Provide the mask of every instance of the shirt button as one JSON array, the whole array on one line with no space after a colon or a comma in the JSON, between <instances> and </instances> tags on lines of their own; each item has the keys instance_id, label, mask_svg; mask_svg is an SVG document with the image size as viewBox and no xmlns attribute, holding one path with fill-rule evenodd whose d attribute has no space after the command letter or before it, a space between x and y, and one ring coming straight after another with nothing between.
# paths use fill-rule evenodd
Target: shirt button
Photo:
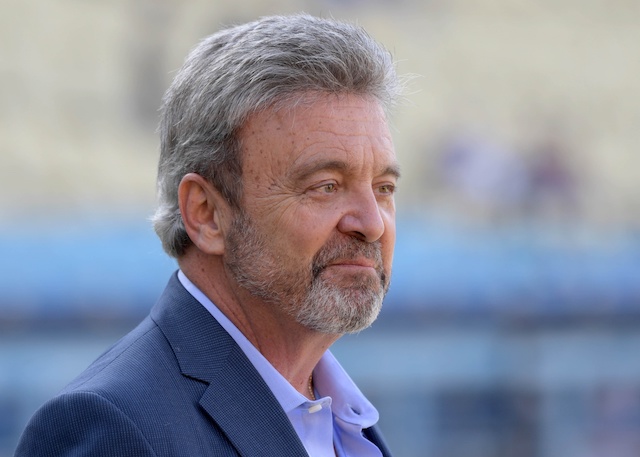
<instances>
[{"instance_id":1,"label":"shirt button","mask_svg":"<svg viewBox=\"0 0 640 457\"><path fill-rule=\"evenodd\" d=\"M315 413L321 410L323 406L321 405L323 404L314 404L308 409L308 413L311 414Z\"/></svg>"}]
</instances>

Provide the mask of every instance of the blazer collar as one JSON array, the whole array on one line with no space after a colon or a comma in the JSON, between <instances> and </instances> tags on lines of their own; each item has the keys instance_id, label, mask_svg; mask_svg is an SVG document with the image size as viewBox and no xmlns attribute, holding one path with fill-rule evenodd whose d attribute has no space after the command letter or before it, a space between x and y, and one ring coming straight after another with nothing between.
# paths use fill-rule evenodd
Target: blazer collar
<instances>
[{"instance_id":1,"label":"blazer collar","mask_svg":"<svg viewBox=\"0 0 640 457\"><path fill-rule=\"evenodd\" d=\"M183 375L203 381L209 385L200 400L200 405L225 433L241 455L250 455L306 457L307 453L285 413L262 378L235 342L202 305L186 291L177 278L177 274L173 274L164 292L151 312L151 317L162 331L173 349Z\"/></svg>"}]
</instances>

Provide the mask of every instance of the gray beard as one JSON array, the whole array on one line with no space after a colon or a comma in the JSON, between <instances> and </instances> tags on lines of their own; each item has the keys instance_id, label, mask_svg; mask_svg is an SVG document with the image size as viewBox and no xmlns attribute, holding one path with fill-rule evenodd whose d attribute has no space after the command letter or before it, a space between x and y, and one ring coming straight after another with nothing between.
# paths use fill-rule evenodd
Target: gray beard
<instances>
[{"instance_id":1,"label":"gray beard","mask_svg":"<svg viewBox=\"0 0 640 457\"><path fill-rule=\"evenodd\" d=\"M340 288L326 284L322 279L316 278L312 283L311 287L306 297L296 310L290 309L291 313L301 325L319 332L334 334L356 333L370 326L376 319L382 307L384 292L381 286L379 292L364 284L353 284L346 288Z\"/></svg>"},{"instance_id":2,"label":"gray beard","mask_svg":"<svg viewBox=\"0 0 640 457\"><path fill-rule=\"evenodd\" d=\"M381 249L379 243L368 243L346 235L339 240L332 240L317 253L308 271L285 271L282 266L286 257L272 251L265 237L260 233L247 215L241 211L233 221L227 240L226 265L237 283L250 293L294 318L297 323L311 330L329 334L356 333L370 326L378 316L389 282L382 269ZM351 283L345 286L339 286L327 283L322 274L326 265L333 259L354 258L358 254L377 261L378 277L356 275Z\"/></svg>"}]
</instances>

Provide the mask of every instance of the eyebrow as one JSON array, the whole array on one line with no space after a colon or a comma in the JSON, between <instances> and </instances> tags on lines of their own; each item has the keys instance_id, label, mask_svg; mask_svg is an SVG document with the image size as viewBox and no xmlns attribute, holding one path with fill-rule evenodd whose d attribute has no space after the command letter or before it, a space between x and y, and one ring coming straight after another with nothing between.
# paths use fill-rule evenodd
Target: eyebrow
<instances>
[{"instance_id":1,"label":"eyebrow","mask_svg":"<svg viewBox=\"0 0 640 457\"><path fill-rule=\"evenodd\" d=\"M382 175L391 175L398 180L401 176L400 165L397 163L393 163L393 164L386 167L381 174Z\"/></svg>"},{"instance_id":2,"label":"eyebrow","mask_svg":"<svg viewBox=\"0 0 640 457\"><path fill-rule=\"evenodd\" d=\"M301 167L298 169L294 169L292 174L299 180L303 180L320 171L328 170L341 171L343 172L349 169L348 163L338 160L318 160L310 165ZM390 175L397 179L401 176L399 164L398 163L394 163L384 168L379 175Z\"/></svg>"}]
</instances>

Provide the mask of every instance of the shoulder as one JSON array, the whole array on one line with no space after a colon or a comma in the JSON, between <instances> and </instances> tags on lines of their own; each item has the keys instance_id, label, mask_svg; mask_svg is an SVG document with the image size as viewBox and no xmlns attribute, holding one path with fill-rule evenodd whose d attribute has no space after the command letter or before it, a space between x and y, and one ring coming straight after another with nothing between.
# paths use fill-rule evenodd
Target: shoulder
<instances>
[{"instance_id":1,"label":"shoulder","mask_svg":"<svg viewBox=\"0 0 640 457\"><path fill-rule=\"evenodd\" d=\"M152 320L147 319L104 353L57 396L41 407L31 419L21 438L16 457L37 456L111 456L212 455L235 455L227 440L202 413L199 402L208 385L204 382L183 375L173 350L162 332Z\"/></svg>"},{"instance_id":2,"label":"shoulder","mask_svg":"<svg viewBox=\"0 0 640 457\"><path fill-rule=\"evenodd\" d=\"M63 390L63 393L70 393L79 390L101 392L105 393L111 390L119 390L119 386L128 390L136 386L135 380L140 377L146 377L150 375L149 370L155 371L155 367L171 365L171 360L175 358L172 349L167 343L158 327L151 319L147 318L134 329L108 349L101 355ZM121 384L128 383L127 387Z\"/></svg>"},{"instance_id":3,"label":"shoulder","mask_svg":"<svg viewBox=\"0 0 640 457\"><path fill-rule=\"evenodd\" d=\"M232 346L224 337L213 319L178 287L170 284L149 316L133 330L107 350L56 397L42 407L31 420L23 434L17 456L142 455L236 455L225 436L202 409L201 400L209 385L204 374L218 373Z\"/></svg>"},{"instance_id":4,"label":"shoulder","mask_svg":"<svg viewBox=\"0 0 640 457\"><path fill-rule=\"evenodd\" d=\"M89 392L74 392L61 395L45 404L32 419L25 430L15 455L16 457L29 456L72 456L76 455L135 456L152 456L156 455L149 443L136 425L116 406L99 395Z\"/></svg>"},{"instance_id":5,"label":"shoulder","mask_svg":"<svg viewBox=\"0 0 640 457\"><path fill-rule=\"evenodd\" d=\"M108 402L140 426L141 429L154 429L157 421L172 422L181 415L187 416L192 412L193 404L197 402L207 387L206 383L183 375L181 368L174 350L162 331L153 320L147 318L141 324L106 351L62 391L61 399L67 398L80 399L92 394ZM76 405L81 410L84 403L80 402Z\"/></svg>"}]
</instances>

